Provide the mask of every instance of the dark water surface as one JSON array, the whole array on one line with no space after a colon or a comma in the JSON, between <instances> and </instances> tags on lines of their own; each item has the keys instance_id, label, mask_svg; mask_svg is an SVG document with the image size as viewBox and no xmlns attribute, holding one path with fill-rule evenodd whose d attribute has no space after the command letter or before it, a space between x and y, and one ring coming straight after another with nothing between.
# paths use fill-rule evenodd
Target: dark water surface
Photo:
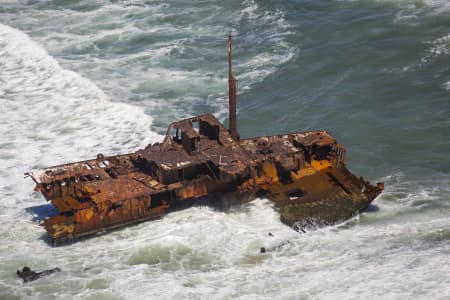
<instances>
[{"instance_id":1,"label":"dark water surface","mask_svg":"<svg viewBox=\"0 0 450 300\"><path fill-rule=\"evenodd\" d=\"M442 0L254 1L1 1L0 6L0 178L0 299L68 299L174 298L225 299L355 299L370 298L397 299L448 299L450 295L450 173L450 2ZM227 123L226 38L230 30L234 36L234 73L238 80L238 123L241 136L245 137L315 129L328 129L347 149L350 170L373 181L385 181L386 189L370 210L345 224L300 235L283 225L268 199L260 199L228 213L217 212L207 208L194 208L172 214L159 221L150 222L63 247L52 248L45 241L30 208L44 204L44 199L32 191L33 183L23 179L23 172L55 164L94 157L97 152L109 154L131 151L160 139L169 123L183 117L212 112ZM26 265L39 269L59 266L63 273L25 285L15 277L15 270ZM259 249L279 244L286 239L292 242L274 252L260 256Z\"/></svg>"}]
</instances>

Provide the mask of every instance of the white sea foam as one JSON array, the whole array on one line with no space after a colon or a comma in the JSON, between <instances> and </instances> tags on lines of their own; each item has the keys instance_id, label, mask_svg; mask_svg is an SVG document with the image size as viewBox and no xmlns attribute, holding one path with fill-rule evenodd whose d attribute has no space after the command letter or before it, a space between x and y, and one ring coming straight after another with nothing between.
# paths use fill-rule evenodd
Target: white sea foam
<instances>
[{"instance_id":1,"label":"white sea foam","mask_svg":"<svg viewBox=\"0 0 450 300\"><path fill-rule=\"evenodd\" d=\"M431 42L432 45L428 52L432 53L434 55L445 55L449 54L450 50L450 34L448 34L444 36L435 40L436 41Z\"/></svg>"},{"instance_id":2,"label":"white sea foam","mask_svg":"<svg viewBox=\"0 0 450 300\"><path fill-rule=\"evenodd\" d=\"M450 10L450 2L446 0L423 0L419 1L415 0L369 0L376 3L392 5L398 5L400 9L395 18L393 22L400 23L404 22L408 23L410 22L414 23L417 19L418 15L422 13L434 15L439 14L447 14ZM337 0L335 1L356 2L364 2L367 0Z\"/></svg>"},{"instance_id":3,"label":"white sea foam","mask_svg":"<svg viewBox=\"0 0 450 300\"><path fill-rule=\"evenodd\" d=\"M445 13L450 11L450 2L445 0L424 0L425 4L430 7L441 13Z\"/></svg>"},{"instance_id":4,"label":"white sea foam","mask_svg":"<svg viewBox=\"0 0 450 300\"><path fill-rule=\"evenodd\" d=\"M427 64L431 62L438 57L442 56L443 55L448 55L450 52L450 34L446 35L431 41L425 42L430 45L425 54L421 59L421 64Z\"/></svg>"},{"instance_id":5,"label":"white sea foam","mask_svg":"<svg viewBox=\"0 0 450 300\"><path fill-rule=\"evenodd\" d=\"M244 85L240 87L245 90L251 89L252 84L262 81L267 76L276 72L280 66L289 61L298 53L298 49L289 46L282 42L280 42L279 46L285 49L279 53L263 53L256 55L250 59L241 64L237 66L251 71L248 71L239 76L239 80L240 79L244 80Z\"/></svg>"},{"instance_id":6,"label":"white sea foam","mask_svg":"<svg viewBox=\"0 0 450 300\"><path fill-rule=\"evenodd\" d=\"M291 25L286 21L284 13L280 10L270 11L262 9L254 0L245 0L242 4L246 7L241 10L235 22L235 23L246 21L262 28L269 26L271 30L266 39L272 40L276 46L272 47L270 52L265 52L257 54L250 58L240 64L236 65L236 69L245 71L237 77L242 81L240 88L244 90L250 89L253 84L263 81L267 76L277 71L279 67L292 59L298 52L297 48L287 43L284 38L294 33L290 31ZM264 35L264 32L260 32L260 35Z\"/></svg>"},{"instance_id":7,"label":"white sea foam","mask_svg":"<svg viewBox=\"0 0 450 300\"><path fill-rule=\"evenodd\" d=\"M62 69L54 59L22 32L0 24L0 75L2 79L0 104L1 108L0 133L2 137L2 177L3 187L22 181L22 173L30 169L63 162L69 159L80 159L93 157L97 152L114 153L135 149L161 137L150 131L151 119L139 109L126 104L111 102L105 94L90 81L69 70Z\"/></svg>"},{"instance_id":8,"label":"white sea foam","mask_svg":"<svg viewBox=\"0 0 450 300\"><path fill-rule=\"evenodd\" d=\"M291 25L286 21L284 12L278 9L273 11L269 10L262 10L255 0L246 0L241 3L246 7L240 11L239 18L258 22L262 21L267 24L276 24L277 26L276 30L282 29L286 29L291 28Z\"/></svg>"}]
</instances>

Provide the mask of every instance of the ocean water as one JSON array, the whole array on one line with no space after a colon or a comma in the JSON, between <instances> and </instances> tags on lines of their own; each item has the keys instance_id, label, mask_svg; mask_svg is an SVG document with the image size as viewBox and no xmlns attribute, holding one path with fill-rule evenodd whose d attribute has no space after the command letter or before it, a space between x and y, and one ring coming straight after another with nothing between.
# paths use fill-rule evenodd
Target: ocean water
<instances>
[{"instance_id":1,"label":"ocean water","mask_svg":"<svg viewBox=\"0 0 450 300\"><path fill-rule=\"evenodd\" d=\"M443 0L393 0L179 1L80 1L58 0L48 1L2 0L0 8L0 299L450 299L450 2ZM38 218L45 214L45 200L33 190L32 180L22 178L24 172L56 164L95 157L96 153L115 154L136 150L161 139L168 124L180 118L211 112L227 123L227 63L226 42L229 31L234 35L234 73L238 81L238 126L242 137L316 129L327 129L348 149L348 168L372 181L385 181L386 189L369 210L343 224L300 234L283 225L269 199L259 199L225 213L201 206L173 213L160 220L144 223L61 247L52 247L46 242L44 231L38 224ZM63 272L23 285L14 272L26 265L38 270L59 267ZM258 253L262 246L274 250L264 254Z\"/></svg>"}]
</instances>

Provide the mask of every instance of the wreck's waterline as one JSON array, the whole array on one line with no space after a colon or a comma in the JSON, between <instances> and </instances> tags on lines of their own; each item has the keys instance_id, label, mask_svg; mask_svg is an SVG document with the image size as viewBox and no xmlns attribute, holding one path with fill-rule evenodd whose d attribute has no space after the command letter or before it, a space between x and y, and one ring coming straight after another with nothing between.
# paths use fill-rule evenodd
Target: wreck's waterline
<instances>
[{"instance_id":1,"label":"wreck's waterline","mask_svg":"<svg viewBox=\"0 0 450 300\"><path fill-rule=\"evenodd\" d=\"M0 27L0 131L1 135L0 202L0 298L24 299L47 298L119 299L159 297L165 299L181 298L336 299L386 298L445 299L449 297L449 156L449 86L448 1L432 0L294 1L238 1L220 3L173 1L169 3L141 1L76 1L1 1L0 22L10 27ZM107 155L129 152L160 140L170 121L213 111L226 125L226 64L223 60L223 45L230 29L236 29L235 61L239 95L238 116L242 138L320 128L330 131L348 150L349 168L356 174L366 174L371 181L385 181L387 189L367 212L341 226L300 234L282 224L270 201L261 198L225 213L206 207L197 207L173 213L160 220L145 223L64 247L51 248L42 238L43 232L34 219L47 214L42 197L31 192L34 183L23 179L23 172L69 161L93 158L98 151ZM27 265L39 271L59 266L63 272L25 285L16 277L15 271ZM286 240L291 242L276 250L260 256L260 247L274 249ZM260 127L261 121L271 123L270 127Z\"/></svg>"}]
</instances>

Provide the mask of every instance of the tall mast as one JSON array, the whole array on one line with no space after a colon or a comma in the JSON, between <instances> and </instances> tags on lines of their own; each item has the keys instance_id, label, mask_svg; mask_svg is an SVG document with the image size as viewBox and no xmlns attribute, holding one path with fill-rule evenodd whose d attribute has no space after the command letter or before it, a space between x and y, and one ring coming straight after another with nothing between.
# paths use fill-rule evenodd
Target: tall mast
<instances>
[{"instance_id":1,"label":"tall mast","mask_svg":"<svg viewBox=\"0 0 450 300\"><path fill-rule=\"evenodd\" d=\"M237 130L236 106L237 104L236 85L236 81L232 74L232 38L231 33L228 38L228 72L229 94L229 131L233 139L238 140L239 136Z\"/></svg>"}]
</instances>

